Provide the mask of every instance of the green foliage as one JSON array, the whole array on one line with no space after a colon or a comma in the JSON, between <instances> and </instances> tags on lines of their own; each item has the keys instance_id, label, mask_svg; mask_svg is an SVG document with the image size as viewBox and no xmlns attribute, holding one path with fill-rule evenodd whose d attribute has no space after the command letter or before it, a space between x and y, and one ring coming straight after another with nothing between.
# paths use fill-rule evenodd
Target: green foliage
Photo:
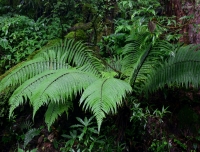
<instances>
[{"instance_id":1,"label":"green foliage","mask_svg":"<svg viewBox=\"0 0 200 152\"><path fill-rule=\"evenodd\" d=\"M17 16L17 15L13 17L9 16L2 16L1 19L0 29L1 29L0 33L1 37L0 44L2 52L4 55L2 59L1 66L7 64L8 67L5 68L10 68L11 65L20 62L26 56L34 51L35 49L40 47L41 45L42 44L38 43L37 38L38 37L37 32L39 28L35 22L27 17L23 16Z\"/></svg>"},{"instance_id":2,"label":"green foliage","mask_svg":"<svg viewBox=\"0 0 200 152\"><path fill-rule=\"evenodd\" d=\"M34 59L23 63L23 64L17 67L6 76L1 82L2 90L9 86L17 86L22 83L15 91L9 102L11 106L10 109L10 116L12 115L15 108L27 101L27 99L30 99L30 103L33 107L33 117L37 110L44 104L48 105L48 109L45 115L45 119L49 127L62 112L67 111L71 104L74 95L81 93L83 89L86 89L81 99L81 102L85 108L85 110L90 109L92 110L97 119L99 130L103 118L106 117L104 113L108 114L109 112L116 113L117 105L122 105L122 97L125 97L125 93L131 91L130 86L125 82L112 78L106 78L97 80L97 77L89 73L91 72L97 75L98 71L96 70L101 70L101 63L89 54L90 53L80 42L74 43L73 40L69 40L54 47L50 47L34 57ZM69 66L65 63L69 63L73 66L80 67L79 70L70 68L67 70ZM69 104L65 107L59 105L60 104ZM110 97L110 94L116 94L116 96ZM52 109L54 112L53 116L51 113ZM91 92L95 89L94 93L92 95ZM111 86L114 82L115 87ZM96 98L95 95L99 95Z\"/></svg>"},{"instance_id":3,"label":"green foliage","mask_svg":"<svg viewBox=\"0 0 200 152\"><path fill-rule=\"evenodd\" d=\"M45 119L49 127L53 123L56 117L65 111L67 112L69 107L71 107L71 101L74 95L82 92L82 89L86 88L90 83L98 78L92 74L84 72L82 71L89 71L97 74L96 71L97 66L95 66L96 59L89 56L88 52L89 50L85 49L80 42L74 43L74 40L70 40L53 47L57 52L52 51L52 48L47 48L33 59L33 60L25 62L10 73L1 82L2 90L9 86L17 86L22 83L23 83L13 94L13 95L10 99L10 106L11 104L10 113L10 117L12 114L14 109L25 102L29 97L30 102L34 109L33 116L35 113L43 104L48 104L48 109L45 115ZM72 65L81 66L81 71L77 69L72 69L67 70L68 66L67 61ZM56 91L55 89L55 85L62 87ZM52 97L52 101L50 101L54 103L49 104L49 97ZM84 66L88 64L90 68ZM53 109L54 114L50 113ZM74 56L77 52L79 55ZM5 80L9 77L9 81ZM93 62L95 64L89 64ZM60 91L64 89L66 91Z\"/></svg>"},{"instance_id":4,"label":"green foliage","mask_svg":"<svg viewBox=\"0 0 200 152\"><path fill-rule=\"evenodd\" d=\"M11 95L13 91L14 90L9 90L11 91L7 91L0 93L0 108L1 106L0 114L0 118L6 117L8 110L7 111L8 106L7 101ZM2 125L3 121L3 119L1 123L0 121L0 125Z\"/></svg>"},{"instance_id":5,"label":"green foliage","mask_svg":"<svg viewBox=\"0 0 200 152\"><path fill-rule=\"evenodd\" d=\"M24 121L20 126L21 130L30 130L34 124L30 121Z\"/></svg>"},{"instance_id":6,"label":"green foliage","mask_svg":"<svg viewBox=\"0 0 200 152\"><path fill-rule=\"evenodd\" d=\"M48 130L50 130L50 127L61 114L63 114L63 112L66 112L67 116L68 114L69 108L72 108L71 102L66 103L68 104L64 103L61 103L57 104L53 103L49 103L48 108L45 114L45 121L48 127Z\"/></svg>"},{"instance_id":7,"label":"green foliage","mask_svg":"<svg viewBox=\"0 0 200 152\"><path fill-rule=\"evenodd\" d=\"M37 149L38 148L26 151L27 152L37 152ZM18 148L17 152L24 152L24 150L20 148Z\"/></svg>"},{"instance_id":8,"label":"green foliage","mask_svg":"<svg viewBox=\"0 0 200 152\"><path fill-rule=\"evenodd\" d=\"M15 91L10 99L10 116L12 115L15 108L29 100L34 109L33 113L33 117L38 110L43 104L48 105L48 109L45 118L49 128L59 115L70 108L74 97L78 94L82 94L80 102L83 106L84 110L91 110L97 120L98 126L98 131L100 131L100 127L103 119L110 112L114 114L117 112L117 106L121 106L125 97L126 93L131 92L132 89L128 83L122 80L115 78L100 78L104 66L101 61L96 58L81 42L74 42L74 40L65 40L65 41L45 49L33 57L33 59L15 67L1 82L1 91L10 86L16 87L20 85ZM110 70L117 72L121 70L119 73L131 84L135 92L140 93L142 91L152 91L156 89L160 86L166 84L171 84L172 80L178 83L187 84L188 80L184 78L181 80L182 74L194 73L196 79L199 71L196 70L197 53L192 51L187 51L192 48L188 46L183 46L179 48L174 56L169 56L171 52L175 53L176 48L172 45L165 41L160 41L156 40L157 36L152 35L147 30L143 30L139 33L133 32L127 39L127 45L123 48L124 50L122 59L120 60L121 68L117 70L111 66ZM170 72L162 72L155 70L166 57L169 57L168 62L164 62L167 69L172 68L171 64L178 66L176 63L185 64L188 60L189 71L187 71L185 67L184 70L180 70L179 76L177 72L173 77L171 76L174 69ZM68 104L65 109L58 104ZM194 79L193 83L198 86L199 82ZM50 112L56 110L52 116ZM170 81L166 81L165 78L170 78ZM159 77L159 72L164 76ZM143 29L148 28L144 26L141 26ZM181 52L183 55L185 50L185 55L181 56Z\"/></svg>"},{"instance_id":9,"label":"green foliage","mask_svg":"<svg viewBox=\"0 0 200 152\"><path fill-rule=\"evenodd\" d=\"M116 129L117 129L115 125L103 127L102 133L103 131L104 133L101 137L98 133L97 126L96 128L96 123L93 122L93 118L95 117L91 117L89 120L86 116L84 119L79 118L75 118L77 119L79 123L71 126L70 128L69 134L63 134L62 137L64 137L64 141L62 140L65 144L65 146L61 148L61 151L73 151L71 152L78 151L94 151L94 150L98 152L104 151L107 152L111 152L113 151L120 152L126 149L126 144L124 143L118 143L115 138L115 135L111 136L108 136L109 133Z\"/></svg>"},{"instance_id":10,"label":"green foliage","mask_svg":"<svg viewBox=\"0 0 200 152\"><path fill-rule=\"evenodd\" d=\"M99 137L96 135L98 134L97 127L93 126L94 122L92 122L93 117L92 116L89 120L86 116L83 121L83 119L77 117L76 119L78 120L79 124L73 125L69 128L74 128L72 129L74 130L70 131L70 135L63 134L62 137L67 138L68 141L65 143L65 147L63 147L62 146L61 151L78 151L76 150L83 151L88 151L90 152L94 150L95 148L95 151L99 151L100 150L104 143L102 139L101 140L101 136Z\"/></svg>"},{"instance_id":11,"label":"green foliage","mask_svg":"<svg viewBox=\"0 0 200 152\"><path fill-rule=\"evenodd\" d=\"M28 79L47 70L53 70L60 69L69 68L71 63L71 66L76 66L81 67L82 70L87 71L94 72L92 73L98 74L98 69L101 68L101 65L97 65L98 61L95 57L92 58L89 53L91 52L91 51L87 49L79 42L75 43L74 40L68 40L70 41L65 41L65 43L61 42L59 43L55 43L53 46L45 47L36 55L34 55L33 60L29 60L25 62L23 62L14 67L6 73L3 77L5 77L1 82L1 86L0 91L2 91L6 88L10 86L14 86L15 87L21 84ZM55 71L53 71L49 73L55 73ZM82 65L87 65L87 67Z\"/></svg>"},{"instance_id":12,"label":"green foliage","mask_svg":"<svg viewBox=\"0 0 200 152\"><path fill-rule=\"evenodd\" d=\"M164 107L152 110L152 105L145 107L142 102L144 98L143 93L151 93L159 89L163 89L167 84L170 88L172 85L199 88L199 55L198 46L185 46L174 44L181 36L178 30L172 31L168 26L178 25L174 18L164 17L157 16L156 9L162 5L156 0L139 1L127 0L112 1L98 0L88 0L84 1L66 0L58 1L52 0L46 1L36 0L32 1L28 0L20 1L8 1L0 1L0 12L12 11L21 14L27 13L27 17L13 14L1 16L0 31L0 52L1 56L0 67L0 74L9 69L5 74L0 77L0 106L2 106L0 113L0 117L4 117L7 112L6 108L7 100L10 96L9 102L10 108L9 116L11 119L17 108L28 103L33 107L33 118L42 106L48 109L44 115L48 130L58 117L65 113L68 115L69 111L73 109L73 103L80 99L79 104L84 111L90 111L93 115L91 119L83 118L85 119L77 118L79 124L71 126L72 130L68 135L62 135L68 140L62 150L67 151L98 151L123 151L128 146L122 142L129 140L131 146L137 143L135 140L143 137L146 128L149 141L145 139L149 147L145 150L154 151L167 151L171 146L168 139L164 135L162 128L164 115L169 112ZM106 136L99 136L98 134L105 118L110 114L116 115L117 111L125 103L131 110L132 114L130 118L132 125L132 129L123 131L133 137L126 138L119 127L120 137L107 138ZM21 124L21 131L28 130L28 132L20 135L14 131L8 135L3 136L2 141L6 143L16 136L17 142L24 140L24 150L30 141L39 134L39 129L31 129L33 125L30 121L26 121ZM115 31L113 34L104 36L99 44L100 52L96 51L95 54L90 50L80 41L77 42L73 39L87 41L88 40L93 41L96 46L97 38L102 36L103 27L106 35L108 26L103 23L108 21L111 25L115 19ZM178 120L182 123L197 123L199 119L192 109L182 109L178 115ZM175 138L172 142L182 148L182 150L187 150L187 145L183 142ZM80 22L89 26L90 34L87 33L88 27L78 24L71 28L68 28L72 25ZM1 4L10 4L13 2L12 6L7 8ZM97 121L97 128L92 121L94 116ZM72 39L72 40L59 40L65 36ZM180 18L185 21L189 20L191 16ZM149 22L155 25L154 30L151 30ZM116 19L116 12L119 12L118 16L124 19ZM43 47L50 39L55 39ZM82 27L78 30L72 29L79 26ZM66 35L66 31L72 31L73 31ZM57 149L59 142L55 143ZM128 116L122 115L122 119ZM195 140L199 140L198 135Z\"/></svg>"},{"instance_id":13,"label":"green foliage","mask_svg":"<svg viewBox=\"0 0 200 152\"><path fill-rule=\"evenodd\" d=\"M91 152L95 150L97 152L105 151L106 152L110 152L114 151L119 152L123 151L125 149L125 145L123 144L116 144L116 142L113 137L107 139L106 135L100 136L96 126L93 120L94 116L92 117L89 118L89 120L86 116L84 119L82 119L78 117L75 119L77 119L79 123L71 126L70 128L73 130L70 130L69 134L63 134L62 137L66 138L65 146L60 149L62 151L68 151L72 152L76 151Z\"/></svg>"},{"instance_id":14,"label":"green foliage","mask_svg":"<svg viewBox=\"0 0 200 152\"><path fill-rule=\"evenodd\" d=\"M98 44L98 45L100 48L100 53L101 55L106 57L112 55L118 55L122 54L123 49L122 48L125 44L125 37L128 35L124 33L120 33L120 30L119 33L112 34L108 36L103 36L101 40Z\"/></svg>"},{"instance_id":15,"label":"green foliage","mask_svg":"<svg viewBox=\"0 0 200 152\"><path fill-rule=\"evenodd\" d=\"M132 121L135 125L135 123L140 122L140 126L141 124L142 128L146 128L148 124L147 124L147 122L149 118L153 118L154 120L154 118L159 122L163 122L163 120L162 120L164 116L168 113L169 113L171 112L167 111L167 108L164 108L164 105L161 110L157 109L153 110L147 106L148 107L142 108L140 103L138 103L138 101L134 100L136 101L132 101L132 107L131 112L132 110L132 116L130 117L130 121ZM149 125L153 125L151 124L149 124ZM154 134L153 131L152 134Z\"/></svg>"},{"instance_id":16,"label":"green foliage","mask_svg":"<svg viewBox=\"0 0 200 152\"><path fill-rule=\"evenodd\" d=\"M153 143L152 141L151 145L148 150L151 152L151 151L154 152L158 152L169 151L169 147L168 142L164 139L161 141L157 140L153 140Z\"/></svg>"},{"instance_id":17,"label":"green foliage","mask_svg":"<svg viewBox=\"0 0 200 152\"><path fill-rule=\"evenodd\" d=\"M82 119L77 117L76 119L78 120L80 124L72 125L71 128L79 128L83 131L81 131L81 135L79 136L79 140L83 140L83 137L86 133L88 131L92 133L98 134L97 130L95 128L97 127L92 128L94 127L89 128L87 128L93 124L92 119L95 117L91 117L89 120L86 116L83 121Z\"/></svg>"},{"instance_id":18,"label":"green foliage","mask_svg":"<svg viewBox=\"0 0 200 152\"><path fill-rule=\"evenodd\" d=\"M80 100L80 103L83 103L83 107L86 111L88 109L92 111L93 112L97 119L98 127L98 131L100 131L100 128L103 118L105 118L105 114L109 114L110 112L114 114L117 113L117 106L119 106L123 104L122 102L122 98L124 98L126 93L131 91L132 90L129 84L121 80L120 80L113 78L105 78L96 81L87 88L86 89L83 93ZM112 97L111 95L112 93Z\"/></svg>"},{"instance_id":19,"label":"green foliage","mask_svg":"<svg viewBox=\"0 0 200 152\"><path fill-rule=\"evenodd\" d=\"M39 129L33 128L34 129L30 129L25 135L24 142L24 149L27 145L34 137L39 135L40 131Z\"/></svg>"},{"instance_id":20,"label":"green foliage","mask_svg":"<svg viewBox=\"0 0 200 152\"><path fill-rule=\"evenodd\" d=\"M189 45L187 46L183 46L179 48L176 52L174 50L174 55L170 56L168 60L154 70L148 80L144 89L151 91L157 90L158 88L162 88L167 84L170 86L174 84L175 83L181 86L185 86L187 89L191 84L194 88L198 88L199 84L199 72L198 67L200 62L199 59L200 51L197 51L198 47Z\"/></svg>"},{"instance_id":21,"label":"green foliage","mask_svg":"<svg viewBox=\"0 0 200 152\"><path fill-rule=\"evenodd\" d=\"M187 145L184 143L183 143L178 139L174 139L174 143L175 143L180 146L183 150L186 150L187 149Z\"/></svg>"},{"instance_id":22,"label":"green foliage","mask_svg":"<svg viewBox=\"0 0 200 152\"><path fill-rule=\"evenodd\" d=\"M120 9L123 13L123 17L126 18L133 15L133 17L136 15L140 17L143 16L156 15L155 9L159 7L160 7L160 2L156 0L148 0L144 1L138 0L135 1L131 0L119 0L118 4Z\"/></svg>"},{"instance_id":23,"label":"green foliage","mask_svg":"<svg viewBox=\"0 0 200 152\"><path fill-rule=\"evenodd\" d=\"M56 20L55 18L54 21L49 20L51 19L45 20L39 20L36 22L33 20L25 16L15 15L13 16L1 16L0 31L1 38L0 41L0 53L2 54L1 58L0 67L5 67L5 69L8 69L14 65L22 61L35 50L41 48L47 41L48 40L56 37L59 36L59 30L58 25ZM48 26L47 24L48 21Z\"/></svg>"},{"instance_id":24,"label":"green foliage","mask_svg":"<svg viewBox=\"0 0 200 152\"><path fill-rule=\"evenodd\" d=\"M127 44L124 46L123 51L124 58L122 60L122 66L123 71L122 72L128 77L127 81L128 80L132 86L136 87L136 86L141 88L141 87L146 81L148 78L146 76L152 72L153 68L157 67L161 61L169 55L172 50L172 45L165 41L161 41L157 39L157 36L153 35L150 34L147 30L147 28L144 23L138 23L140 24L136 26L141 26L135 31L133 31L127 39ZM137 88L137 93L138 92L140 91L139 88Z\"/></svg>"}]
</instances>

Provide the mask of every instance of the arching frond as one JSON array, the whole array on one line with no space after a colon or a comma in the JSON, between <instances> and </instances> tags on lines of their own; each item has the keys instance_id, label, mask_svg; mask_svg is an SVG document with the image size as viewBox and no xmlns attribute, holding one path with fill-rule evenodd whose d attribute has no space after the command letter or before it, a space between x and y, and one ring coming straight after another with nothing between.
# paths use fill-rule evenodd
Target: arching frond
<instances>
[{"instance_id":1,"label":"arching frond","mask_svg":"<svg viewBox=\"0 0 200 152\"><path fill-rule=\"evenodd\" d=\"M65 111L68 116L68 112L71 107L72 109L72 103L73 102L69 101L65 103L57 103L59 104L53 103L49 103L48 108L45 114L45 121L47 125L49 131L51 125L53 124L58 117L59 116L61 116Z\"/></svg>"},{"instance_id":2,"label":"arching frond","mask_svg":"<svg viewBox=\"0 0 200 152\"><path fill-rule=\"evenodd\" d=\"M103 67L103 64L91 53L93 52L89 50L80 42L76 42L73 40L66 40L63 42L62 40L60 43L56 43L55 45L50 47L46 47L42 50L36 55L34 56L32 60L24 62L18 65L13 68L8 72L4 75L6 75L0 82L0 92L6 88L7 87L11 86L15 87L22 84L22 83L36 75L45 71L46 70L53 70L65 68L69 67L69 65L78 67L82 67L82 71L91 72L95 74L99 74Z\"/></svg>"},{"instance_id":3,"label":"arching frond","mask_svg":"<svg viewBox=\"0 0 200 152\"><path fill-rule=\"evenodd\" d=\"M148 78L147 76L152 73L154 69L158 67L164 60L164 59L168 57L176 51L176 47L173 45L165 41L157 41L152 47L146 48L147 49L139 52L141 52L141 57L143 58L138 58L139 64L134 65L137 67L137 66L140 67L139 69L134 71L135 73L135 75L131 76L132 79L135 78L133 82L134 82L134 88L136 85L140 85L139 88L143 87L145 84ZM139 92L142 91L138 89L137 91ZM143 64L140 66L141 62ZM144 54L142 54L143 51ZM144 58L145 57L147 58ZM143 60L140 60L141 59Z\"/></svg>"},{"instance_id":4,"label":"arching frond","mask_svg":"<svg viewBox=\"0 0 200 152\"><path fill-rule=\"evenodd\" d=\"M124 59L124 63L123 61L124 67L127 69L125 70L129 69L131 69L135 66L133 64L137 62L137 60L140 55L140 51L144 49L146 46L147 45L142 45L144 40L147 36L147 34L143 34L139 36L135 35L130 35L127 39L127 43L124 48L123 55L125 56Z\"/></svg>"},{"instance_id":5,"label":"arching frond","mask_svg":"<svg viewBox=\"0 0 200 152\"><path fill-rule=\"evenodd\" d=\"M148 41L144 43L142 38L148 38L148 36L144 34L140 38L136 37L131 40L129 37L130 43L128 40L128 44L124 47L124 59L123 66L125 70L124 71L125 75L129 76L129 81L132 86L139 92L142 91L138 88L140 88L145 84L148 77L146 76L149 74L153 71L153 69L157 67L163 59L176 49L172 45L165 41L158 41L153 44L155 45L153 45ZM136 86L139 85L141 86Z\"/></svg>"},{"instance_id":6,"label":"arching frond","mask_svg":"<svg viewBox=\"0 0 200 152\"><path fill-rule=\"evenodd\" d=\"M107 62L107 67L106 65L105 70L109 72L112 71L113 72L114 71L118 74L122 74L123 68L125 67L122 66L123 62L123 56L121 55L116 55L118 56L113 56L113 58L112 59L108 59Z\"/></svg>"},{"instance_id":7,"label":"arching frond","mask_svg":"<svg viewBox=\"0 0 200 152\"><path fill-rule=\"evenodd\" d=\"M5 89L5 88L10 86L15 87L22 84L22 83L38 74L43 72L47 70L54 70L58 68L66 68L66 69L70 66L65 62L59 62L55 60L57 59L51 60L51 58L46 59L42 57L39 57L32 60L25 62L21 63L23 64L18 65L9 71L9 74L4 78L0 81L0 92ZM55 57L55 55L53 52L52 55L53 53Z\"/></svg>"},{"instance_id":8,"label":"arching frond","mask_svg":"<svg viewBox=\"0 0 200 152\"><path fill-rule=\"evenodd\" d=\"M39 135L40 134L40 130L35 128L28 130L28 132L26 132L24 139L24 150L27 145L34 137Z\"/></svg>"},{"instance_id":9,"label":"arching frond","mask_svg":"<svg viewBox=\"0 0 200 152\"><path fill-rule=\"evenodd\" d=\"M103 67L103 65L100 60L95 57L92 51L85 47L83 43L80 41L77 42L73 39L64 39L66 40L62 41L54 46L48 48L42 52L37 55L36 56L36 57L41 56L47 56L43 53L46 52L51 52L52 50L56 52L56 54L58 54L57 58L59 59L59 54L65 54L64 57L65 58L60 59L63 60L68 63L72 66L78 67L82 67L82 66L86 67L82 69L86 70L85 71L94 73L95 74L99 74L99 71L101 71ZM88 65L87 66L83 66L86 65Z\"/></svg>"},{"instance_id":10,"label":"arching frond","mask_svg":"<svg viewBox=\"0 0 200 152\"><path fill-rule=\"evenodd\" d=\"M55 72L55 73L51 75L44 81L40 83L40 87L37 88L32 94L30 101L33 106L34 111L33 112L33 117L38 109L44 104L48 104L50 102L57 103L57 104L61 103L65 103L66 101L71 100L74 98L72 97L77 95L77 94L82 92L82 90L89 86L91 83L98 79L97 77L89 73L84 72L76 69L72 69L66 70L60 69Z\"/></svg>"},{"instance_id":11,"label":"arching frond","mask_svg":"<svg viewBox=\"0 0 200 152\"><path fill-rule=\"evenodd\" d=\"M138 74L143 65L145 61L148 56L152 46L151 43L147 48L143 50L138 58L136 63L134 63L134 67L132 72L131 73L129 82L131 85L135 85L134 84L138 76Z\"/></svg>"},{"instance_id":12,"label":"arching frond","mask_svg":"<svg viewBox=\"0 0 200 152\"><path fill-rule=\"evenodd\" d=\"M187 87L192 84L194 86L193 87L197 88L199 86L200 82L200 69L199 71L200 64L200 60L199 55L200 57L200 51L197 51L197 50L199 46L194 46L188 45L190 46L184 46L180 47L178 51L172 56L161 66L152 72L144 88L142 89L145 91L154 91L159 88L163 88L166 84L170 86L170 85L175 83L179 85L182 85Z\"/></svg>"},{"instance_id":13,"label":"arching frond","mask_svg":"<svg viewBox=\"0 0 200 152\"><path fill-rule=\"evenodd\" d=\"M29 99L30 99L33 93L34 92L35 92L37 88L39 88L41 83L45 81L49 76L57 72L56 70L48 70L50 71L46 71L30 79L25 82L20 86L16 89L12 95L9 100L10 108L9 118L11 116L12 116L14 109L21 105Z\"/></svg>"},{"instance_id":14,"label":"arching frond","mask_svg":"<svg viewBox=\"0 0 200 152\"><path fill-rule=\"evenodd\" d=\"M91 84L83 93L80 100L80 104L83 104L83 108L86 110L91 110L94 114L97 120L98 125L98 129L100 132L100 128L102 121L106 114L110 113L110 112L114 114L115 113L117 112L117 106L123 105L122 104L122 98L126 96L124 95L128 92L131 92L132 89L130 85L127 83L121 80L113 78L103 78L105 79L100 79Z\"/></svg>"}]
</instances>

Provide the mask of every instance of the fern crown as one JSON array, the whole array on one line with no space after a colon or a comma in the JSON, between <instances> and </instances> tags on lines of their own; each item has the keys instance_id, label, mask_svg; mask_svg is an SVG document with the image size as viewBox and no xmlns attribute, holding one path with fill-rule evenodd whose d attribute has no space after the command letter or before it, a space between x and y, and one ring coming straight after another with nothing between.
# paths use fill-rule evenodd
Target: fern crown
<instances>
[{"instance_id":1,"label":"fern crown","mask_svg":"<svg viewBox=\"0 0 200 152\"><path fill-rule=\"evenodd\" d=\"M54 45L43 48L37 54L32 56L31 59L17 65L11 69L1 77L0 86L0 92L8 91L11 88L16 88L9 101L10 107L9 118L13 115L14 110L19 106L29 102L33 109L33 118L40 107L46 104L47 108L45 115L45 122L49 128L62 113L68 114L69 110L73 108L73 102L76 96L81 95L80 104L84 110L88 110L92 112L97 121L99 131L104 118L111 113L116 115L118 107L123 105L123 100L133 91L138 94L145 92L151 92L166 85L178 84L187 86L191 84L195 87L199 87L199 76L200 52L195 50L199 48L195 46L175 46L165 41L157 41L152 43L149 33L145 32L139 36L134 33L127 38L127 44L123 49L123 54L119 56L114 56L113 60L106 62L100 58L97 58L92 51L85 47L82 42L71 40L64 40Z\"/></svg>"}]
</instances>

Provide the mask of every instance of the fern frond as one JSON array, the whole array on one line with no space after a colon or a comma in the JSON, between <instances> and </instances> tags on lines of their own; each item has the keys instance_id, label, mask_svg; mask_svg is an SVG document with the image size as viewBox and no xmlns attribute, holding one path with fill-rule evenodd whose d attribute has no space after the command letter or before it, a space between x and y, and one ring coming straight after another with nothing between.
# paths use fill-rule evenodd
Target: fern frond
<instances>
[{"instance_id":1,"label":"fern frond","mask_svg":"<svg viewBox=\"0 0 200 152\"><path fill-rule=\"evenodd\" d=\"M97 77L89 73L84 72L76 69L72 69L66 70L60 69L55 72L55 73L51 75L44 81L40 83L40 87L39 87L35 90L30 98L31 103L33 106L34 111L33 112L33 117L38 109L44 104L48 104L49 100L50 101L57 104L61 103L65 103L68 100L72 100L73 96L75 96L88 86L93 82L98 79Z\"/></svg>"},{"instance_id":2,"label":"fern frond","mask_svg":"<svg viewBox=\"0 0 200 152\"><path fill-rule=\"evenodd\" d=\"M45 114L45 122L47 125L49 131L50 127L55 121L58 117L59 116L64 112L66 112L68 115L68 111L71 107L72 109L72 103L70 100L69 102L56 104L54 103L49 103L48 108Z\"/></svg>"},{"instance_id":3,"label":"fern frond","mask_svg":"<svg viewBox=\"0 0 200 152\"><path fill-rule=\"evenodd\" d=\"M43 72L46 70L53 70L65 68L69 67L70 64L77 67L82 67L82 70L87 72L91 72L95 74L100 74L100 71L102 71L103 65L93 54L91 50L89 50L80 42L76 42L73 40L66 40L63 42L62 40L60 43L56 43L55 46L47 47L46 47L33 57L33 60L27 61L20 64L14 67L8 72L6 73L4 78L0 81L0 92L4 90L6 88L10 86L15 87L22 84L22 83L38 74Z\"/></svg>"},{"instance_id":4,"label":"fern frond","mask_svg":"<svg viewBox=\"0 0 200 152\"><path fill-rule=\"evenodd\" d=\"M80 104L83 104L83 108L86 110L91 110L94 114L97 120L98 126L98 131L100 131L100 127L104 117L106 116L104 115L110 113L114 113L113 114L117 112L117 104L118 106L122 105L122 98L126 96L124 95L129 92L131 92L132 89L130 85L127 83L121 80L113 78L103 78L105 79L100 79L91 84L83 93L80 100Z\"/></svg>"},{"instance_id":5,"label":"fern frond","mask_svg":"<svg viewBox=\"0 0 200 152\"><path fill-rule=\"evenodd\" d=\"M36 58L36 59L25 62L22 64L13 68L15 70L10 71L10 73L0 81L0 92L4 90L6 88L10 86L15 87L22 84L22 83L38 74L43 72L47 70L53 70L58 68L59 65L59 68L67 68L70 66L65 62L58 62L55 60L47 60L44 58L40 57Z\"/></svg>"},{"instance_id":6,"label":"fern frond","mask_svg":"<svg viewBox=\"0 0 200 152\"><path fill-rule=\"evenodd\" d=\"M135 82L137 77L138 77L138 74L146 59L151 49L152 45L151 44L147 47L149 48L144 49L141 53L141 54L138 58L137 62L136 62L132 72L131 73L131 74L129 82L131 85L134 85Z\"/></svg>"},{"instance_id":7,"label":"fern frond","mask_svg":"<svg viewBox=\"0 0 200 152\"><path fill-rule=\"evenodd\" d=\"M50 48L48 48L42 52L37 55L36 56L36 57L41 56L45 56L44 52L48 52L54 50L52 51L59 52L55 54L59 54L60 51L62 53L60 54L65 54L63 59L61 60L64 60L72 66L77 67L82 67L83 65L85 68L81 69L88 72L91 72L95 74L99 74L99 71L101 71L103 67L103 65L100 60L95 57L92 51L85 47L85 46L81 41L77 41L77 42L73 39L64 39L66 40L62 41L54 46L53 46ZM56 58L59 59L59 57ZM84 66L85 65L86 65L88 66Z\"/></svg>"},{"instance_id":8,"label":"fern frond","mask_svg":"<svg viewBox=\"0 0 200 152\"><path fill-rule=\"evenodd\" d=\"M34 91L36 91L37 88L41 86L39 85L46 80L49 76L57 72L55 71L57 70L48 70L50 71L46 71L30 79L25 82L15 90L11 97L10 96L9 102L10 108L9 113L9 117L11 117L15 108L16 108L20 105L21 105L29 99L30 99Z\"/></svg>"},{"instance_id":9,"label":"fern frond","mask_svg":"<svg viewBox=\"0 0 200 152\"><path fill-rule=\"evenodd\" d=\"M21 126L20 124L20 128L23 132L24 128L26 130L30 130L33 126L34 124L29 120L22 122Z\"/></svg>"},{"instance_id":10,"label":"fern frond","mask_svg":"<svg viewBox=\"0 0 200 152\"><path fill-rule=\"evenodd\" d=\"M30 141L36 136L38 136L40 132L39 129L33 128L34 129L30 129L25 135L24 142L24 149Z\"/></svg>"},{"instance_id":11,"label":"fern frond","mask_svg":"<svg viewBox=\"0 0 200 152\"><path fill-rule=\"evenodd\" d=\"M192 84L197 89L200 83L200 69L199 71L200 63L200 51L197 51L199 46L194 46L188 45L190 46L184 46L180 47L178 51L172 56L161 66L160 67L155 69L149 77L149 78L146 84L143 89L143 90L147 92L147 91L151 92L154 91L159 88L163 88L166 84L170 86L171 85L175 83L179 85L181 85L187 87Z\"/></svg>"},{"instance_id":12,"label":"fern frond","mask_svg":"<svg viewBox=\"0 0 200 152\"><path fill-rule=\"evenodd\" d=\"M124 72L126 76L129 76L129 80L130 84L136 88L137 92L138 92L142 91L138 88L140 88L145 84L148 77L146 76L149 74L153 71L153 69L157 67L163 59L167 57L171 52L175 51L175 48L173 48L173 45L165 41L158 41L152 46L151 47L151 42L144 44L142 40L141 38L135 38L135 39L129 42L128 43L124 48L125 49L124 54L124 58L123 62ZM143 34L144 38L147 36ZM140 42L141 43L143 43L142 47Z\"/></svg>"},{"instance_id":13,"label":"fern frond","mask_svg":"<svg viewBox=\"0 0 200 152\"><path fill-rule=\"evenodd\" d=\"M113 58L112 59L108 59L107 62L108 66L104 68L106 69L104 70L111 72L109 71L114 71L119 74L122 74L123 68L122 64L123 62L123 56L121 55L117 55L119 56L113 56Z\"/></svg>"}]
</instances>

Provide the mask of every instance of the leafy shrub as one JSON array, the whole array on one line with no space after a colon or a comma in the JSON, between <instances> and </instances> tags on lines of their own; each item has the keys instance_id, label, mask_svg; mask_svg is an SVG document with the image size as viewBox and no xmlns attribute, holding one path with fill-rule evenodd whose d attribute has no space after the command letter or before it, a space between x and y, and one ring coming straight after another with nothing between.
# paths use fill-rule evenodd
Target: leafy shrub
<instances>
[{"instance_id":1,"label":"leafy shrub","mask_svg":"<svg viewBox=\"0 0 200 152\"><path fill-rule=\"evenodd\" d=\"M64 137L67 141L67 143L64 139L65 144L60 150L64 152L65 151L71 151L69 152L77 151L81 151L85 152L86 151L90 152L95 150L97 152L105 151L106 152L114 151L119 152L123 151L125 149L125 145L123 144L118 144L117 146L116 142L112 136L109 140L106 135L106 134L101 136L98 134L98 130L93 120L94 116L88 119L86 116L84 119L82 119L78 117L76 118L79 123L71 126L70 133L68 134L63 134L62 137Z\"/></svg>"},{"instance_id":2,"label":"leafy shrub","mask_svg":"<svg viewBox=\"0 0 200 152\"><path fill-rule=\"evenodd\" d=\"M6 15L0 17L1 22L0 25L0 52L1 56L0 67L3 67L2 74L4 70L5 70L22 61L23 60L34 51L44 45L47 41L56 37L59 37L61 32L58 31L62 28L57 28L59 27L59 23L57 18L53 19L40 19L35 22L34 20L29 18L25 16L15 15L14 16Z\"/></svg>"}]
</instances>

